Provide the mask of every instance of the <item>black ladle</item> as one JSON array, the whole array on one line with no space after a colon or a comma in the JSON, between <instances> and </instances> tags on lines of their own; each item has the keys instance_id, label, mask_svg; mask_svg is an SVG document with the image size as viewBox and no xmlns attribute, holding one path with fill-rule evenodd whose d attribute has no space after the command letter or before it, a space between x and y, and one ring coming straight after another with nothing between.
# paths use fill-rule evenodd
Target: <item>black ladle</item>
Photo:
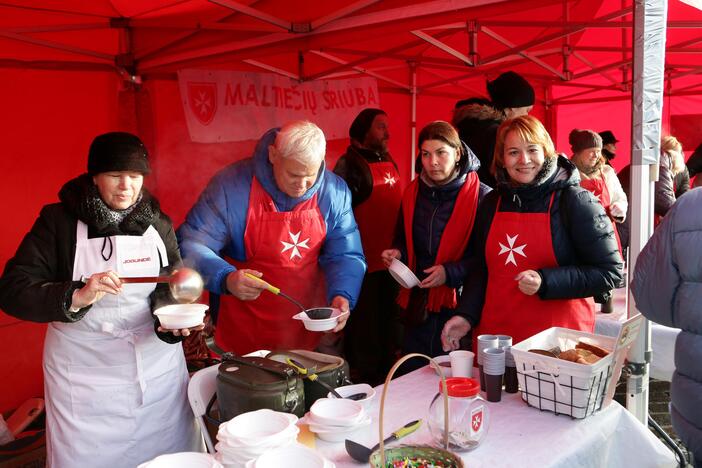
<instances>
[{"instance_id":1,"label":"black ladle","mask_svg":"<svg viewBox=\"0 0 702 468\"><path fill-rule=\"evenodd\" d=\"M371 455L380 445L378 442L374 447L370 448L348 439L345 439L345 447L347 452L353 459L363 463L368 463ZM382 442L386 444L399 439L414 432L421 426L422 421L421 419L412 421L401 428L395 431Z\"/></svg>"}]
</instances>

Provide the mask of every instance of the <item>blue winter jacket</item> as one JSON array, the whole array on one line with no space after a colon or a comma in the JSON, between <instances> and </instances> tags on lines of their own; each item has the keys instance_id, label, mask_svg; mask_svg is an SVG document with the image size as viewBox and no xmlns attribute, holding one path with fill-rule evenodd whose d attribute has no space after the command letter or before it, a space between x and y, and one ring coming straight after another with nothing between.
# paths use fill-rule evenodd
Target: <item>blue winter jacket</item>
<instances>
[{"instance_id":1,"label":"blue winter jacket","mask_svg":"<svg viewBox=\"0 0 702 468\"><path fill-rule=\"evenodd\" d=\"M694 454L696 460L702 461L702 308L702 217L702 188L697 188L686 193L679 198L658 227L638 258L631 286L636 305L643 315L655 322L682 330L678 336L675 347L675 368L671 388L671 416L673 427L680 438Z\"/></svg>"},{"instance_id":2,"label":"blue winter jacket","mask_svg":"<svg viewBox=\"0 0 702 468\"><path fill-rule=\"evenodd\" d=\"M237 269L221 257L226 256L238 261L246 261L244 237L252 178L256 177L264 189L272 198L279 211L290 211L298 204L317 194L318 206L326 224L326 235L318 261L325 275L327 286L327 297L329 301L336 296L342 296L349 300L351 310L357 299L366 267L358 229L351 206L351 195L343 179L326 170L324 163L313 186L301 197L291 198L277 188L268 156L268 147L274 143L279 128L268 130L258 142L253 157L231 164L215 175L190 211L177 233L181 253L186 264L190 264L202 274L208 291L217 294L228 294L225 286L226 276Z\"/></svg>"}]
</instances>

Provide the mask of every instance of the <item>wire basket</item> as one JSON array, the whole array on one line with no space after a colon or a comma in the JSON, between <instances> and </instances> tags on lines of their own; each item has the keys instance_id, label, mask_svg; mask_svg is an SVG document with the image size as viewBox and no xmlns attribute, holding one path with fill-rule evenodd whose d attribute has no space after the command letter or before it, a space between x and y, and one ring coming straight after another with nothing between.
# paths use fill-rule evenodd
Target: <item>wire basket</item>
<instances>
[{"instance_id":1,"label":"wire basket","mask_svg":"<svg viewBox=\"0 0 702 468\"><path fill-rule=\"evenodd\" d=\"M614 366L612 352L590 366L530 352L529 349L549 349L557 346L564 350L574 348L575 344L582 338L611 350L614 348L617 339L568 329L553 327L538 334L512 347L512 353L515 360L522 399L531 406L541 410L569 416L576 419L583 419L602 409L603 404L612 375Z\"/></svg>"},{"instance_id":2,"label":"wire basket","mask_svg":"<svg viewBox=\"0 0 702 468\"><path fill-rule=\"evenodd\" d=\"M369 461L371 468L391 468L432 467L461 468L465 467L461 458L448 450L449 419L448 414L448 396L446 390L446 383L442 368L432 359L424 354L413 353L405 356L396 362L388 374L384 383L379 412L379 448L371 454ZM442 383L442 391L444 399L444 434L443 449L424 445L403 445L385 450L384 443L383 420L385 400L389 384L397 368L407 360L414 357L425 357L439 373Z\"/></svg>"}]
</instances>

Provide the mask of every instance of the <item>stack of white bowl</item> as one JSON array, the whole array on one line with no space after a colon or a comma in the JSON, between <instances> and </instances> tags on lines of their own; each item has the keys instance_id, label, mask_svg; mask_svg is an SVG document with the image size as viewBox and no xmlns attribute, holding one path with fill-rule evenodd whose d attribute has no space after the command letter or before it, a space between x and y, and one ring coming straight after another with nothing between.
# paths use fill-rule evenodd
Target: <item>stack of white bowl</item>
<instances>
[{"instance_id":1,"label":"stack of white bowl","mask_svg":"<svg viewBox=\"0 0 702 468\"><path fill-rule=\"evenodd\" d=\"M182 452L178 453L168 454L159 456L150 461L139 465L137 468L222 468L222 465L218 462L211 455L203 453L189 452Z\"/></svg>"},{"instance_id":2,"label":"stack of white bowl","mask_svg":"<svg viewBox=\"0 0 702 468\"><path fill-rule=\"evenodd\" d=\"M359 402L347 399L331 398L320 398L312 406L306 418L310 431L316 434L320 439L331 442L341 442L353 434L357 430L370 424L371 418L366 412L363 405Z\"/></svg>"},{"instance_id":3,"label":"stack of white bowl","mask_svg":"<svg viewBox=\"0 0 702 468\"><path fill-rule=\"evenodd\" d=\"M328 460L318 453L311 449L297 443L269 451L255 459L246 463L245 468L279 468L283 467L288 468L335 468L335 464Z\"/></svg>"},{"instance_id":4,"label":"stack of white bowl","mask_svg":"<svg viewBox=\"0 0 702 468\"><path fill-rule=\"evenodd\" d=\"M295 415L274 411L267 408L241 414L219 426L217 437L218 442L215 446L217 460L226 468L243 468L247 461L258 458L262 454L276 448L289 446L296 440L299 430L296 424L298 419Z\"/></svg>"}]
</instances>

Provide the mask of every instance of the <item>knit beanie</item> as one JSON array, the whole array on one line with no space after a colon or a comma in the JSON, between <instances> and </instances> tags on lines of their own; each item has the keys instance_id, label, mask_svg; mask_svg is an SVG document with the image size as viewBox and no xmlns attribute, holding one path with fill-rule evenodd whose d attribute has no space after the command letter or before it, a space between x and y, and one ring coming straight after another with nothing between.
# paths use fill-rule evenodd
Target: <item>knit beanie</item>
<instances>
[{"instance_id":1,"label":"knit beanie","mask_svg":"<svg viewBox=\"0 0 702 468\"><path fill-rule=\"evenodd\" d=\"M598 133L590 130L573 129L569 135L569 142L574 153L576 153L582 150L590 148L602 148L603 145L602 138Z\"/></svg>"},{"instance_id":2,"label":"knit beanie","mask_svg":"<svg viewBox=\"0 0 702 468\"><path fill-rule=\"evenodd\" d=\"M487 82L487 90L494 106L499 109L524 107L533 105L535 101L535 93L533 87L520 75L512 71L508 71L498 76L495 80Z\"/></svg>"},{"instance_id":3,"label":"knit beanie","mask_svg":"<svg viewBox=\"0 0 702 468\"><path fill-rule=\"evenodd\" d=\"M366 135L377 115L387 115L386 112L380 109L372 108L366 108L359 113L352 123L349 129L349 134L350 138L360 143L363 143Z\"/></svg>"},{"instance_id":4,"label":"knit beanie","mask_svg":"<svg viewBox=\"0 0 702 468\"><path fill-rule=\"evenodd\" d=\"M141 140L135 135L124 132L111 132L96 136L91 144L88 157L88 174L93 175L105 172L118 171L131 171L150 174L147 149Z\"/></svg>"},{"instance_id":5,"label":"knit beanie","mask_svg":"<svg viewBox=\"0 0 702 468\"><path fill-rule=\"evenodd\" d=\"M608 144L613 144L619 142L619 140L614 136L613 132L609 130L606 130L598 133L601 136L603 145Z\"/></svg>"}]
</instances>

